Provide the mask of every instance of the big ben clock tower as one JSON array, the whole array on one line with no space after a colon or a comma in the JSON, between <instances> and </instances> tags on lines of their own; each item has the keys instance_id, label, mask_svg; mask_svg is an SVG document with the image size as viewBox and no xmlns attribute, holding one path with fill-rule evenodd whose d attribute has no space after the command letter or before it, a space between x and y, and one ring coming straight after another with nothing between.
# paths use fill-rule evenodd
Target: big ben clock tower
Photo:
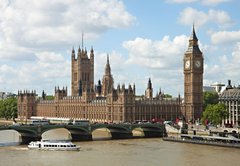
<instances>
[{"instance_id":1,"label":"big ben clock tower","mask_svg":"<svg viewBox=\"0 0 240 166\"><path fill-rule=\"evenodd\" d=\"M192 33L189 40L189 45L187 51L185 52L184 59L184 89L184 103L183 116L184 114L186 120L195 120L201 117L201 116L203 109L203 71L204 67L203 64L204 59L201 51L198 46L198 40L196 35L195 32L194 25L193 28Z\"/></svg>"}]
</instances>

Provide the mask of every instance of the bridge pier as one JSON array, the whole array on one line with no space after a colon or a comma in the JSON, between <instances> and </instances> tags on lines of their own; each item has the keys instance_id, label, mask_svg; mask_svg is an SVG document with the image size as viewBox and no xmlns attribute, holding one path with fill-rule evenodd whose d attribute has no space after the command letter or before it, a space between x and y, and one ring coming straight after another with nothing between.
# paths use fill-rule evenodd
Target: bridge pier
<instances>
[{"instance_id":1,"label":"bridge pier","mask_svg":"<svg viewBox=\"0 0 240 166\"><path fill-rule=\"evenodd\" d=\"M40 141L41 140L41 136L39 137L35 137L25 136L21 136L21 143L19 143L23 145L28 144L32 141Z\"/></svg>"},{"instance_id":2,"label":"bridge pier","mask_svg":"<svg viewBox=\"0 0 240 166\"><path fill-rule=\"evenodd\" d=\"M144 130L144 134L145 136L143 137L148 138L159 137L163 137L163 133L161 132L145 131Z\"/></svg>"},{"instance_id":3,"label":"bridge pier","mask_svg":"<svg viewBox=\"0 0 240 166\"><path fill-rule=\"evenodd\" d=\"M127 133L115 132L111 132L112 138L113 139L128 139L133 138L133 134L131 133Z\"/></svg>"},{"instance_id":4,"label":"bridge pier","mask_svg":"<svg viewBox=\"0 0 240 166\"><path fill-rule=\"evenodd\" d=\"M93 139L92 138L92 134L77 134L71 133L72 141L92 141Z\"/></svg>"}]
</instances>

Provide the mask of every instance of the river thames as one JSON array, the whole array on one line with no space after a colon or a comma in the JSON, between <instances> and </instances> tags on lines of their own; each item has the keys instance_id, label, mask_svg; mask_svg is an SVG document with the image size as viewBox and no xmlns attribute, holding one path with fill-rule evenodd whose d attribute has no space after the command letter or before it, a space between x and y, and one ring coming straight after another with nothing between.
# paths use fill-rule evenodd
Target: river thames
<instances>
[{"instance_id":1,"label":"river thames","mask_svg":"<svg viewBox=\"0 0 240 166\"><path fill-rule=\"evenodd\" d=\"M81 147L81 150L77 152L61 151L51 151L29 150L26 145L22 145L6 146L7 142L18 140L18 133L12 132L6 132L0 131L0 166L33 166L31 165L40 166L81 166L136 166L160 166L158 165L167 166L175 165L180 166L200 166L209 165L226 166L224 165L233 166L239 165L240 161L240 149L217 147L170 142L166 142L159 138L139 139L117 140L102 140L83 142L74 142ZM58 130L49 133L45 133L44 138L49 139L63 139L68 137L67 132ZM95 133L94 138L98 139L102 137ZM104 133L99 134L106 138L108 134Z\"/></svg>"}]
</instances>

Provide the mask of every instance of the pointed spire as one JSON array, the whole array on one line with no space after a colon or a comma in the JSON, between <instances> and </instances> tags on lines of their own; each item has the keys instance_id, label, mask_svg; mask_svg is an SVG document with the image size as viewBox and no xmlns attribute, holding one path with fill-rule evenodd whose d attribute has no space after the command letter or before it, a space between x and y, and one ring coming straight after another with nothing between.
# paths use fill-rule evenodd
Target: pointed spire
<instances>
[{"instance_id":1,"label":"pointed spire","mask_svg":"<svg viewBox=\"0 0 240 166\"><path fill-rule=\"evenodd\" d=\"M83 48L83 35L84 35L82 31L82 50Z\"/></svg>"},{"instance_id":2,"label":"pointed spire","mask_svg":"<svg viewBox=\"0 0 240 166\"><path fill-rule=\"evenodd\" d=\"M75 60L75 54L74 45L72 48L72 60Z\"/></svg>"},{"instance_id":3,"label":"pointed spire","mask_svg":"<svg viewBox=\"0 0 240 166\"><path fill-rule=\"evenodd\" d=\"M107 54L107 62L105 68L105 75L111 75L111 69L109 61L109 54Z\"/></svg>"},{"instance_id":4,"label":"pointed spire","mask_svg":"<svg viewBox=\"0 0 240 166\"><path fill-rule=\"evenodd\" d=\"M194 40L198 41L198 39L195 32L195 27L193 23L192 33L190 37L190 40Z\"/></svg>"},{"instance_id":5,"label":"pointed spire","mask_svg":"<svg viewBox=\"0 0 240 166\"><path fill-rule=\"evenodd\" d=\"M94 53L93 46L91 46L90 57L90 58L93 62L94 57Z\"/></svg>"},{"instance_id":6,"label":"pointed spire","mask_svg":"<svg viewBox=\"0 0 240 166\"><path fill-rule=\"evenodd\" d=\"M73 45L72 51L73 55L75 52L74 47Z\"/></svg>"},{"instance_id":7,"label":"pointed spire","mask_svg":"<svg viewBox=\"0 0 240 166\"><path fill-rule=\"evenodd\" d=\"M189 53L200 54L198 55L202 54L202 53L199 48L198 45L198 39L196 35L195 30L194 24L193 23L192 33L189 39L189 43L188 48L186 52L187 53Z\"/></svg>"},{"instance_id":8,"label":"pointed spire","mask_svg":"<svg viewBox=\"0 0 240 166\"><path fill-rule=\"evenodd\" d=\"M151 80L149 77L148 85L148 89L152 89L152 85Z\"/></svg>"},{"instance_id":9,"label":"pointed spire","mask_svg":"<svg viewBox=\"0 0 240 166\"><path fill-rule=\"evenodd\" d=\"M133 85L133 92L135 95L136 91L135 82Z\"/></svg>"},{"instance_id":10,"label":"pointed spire","mask_svg":"<svg viewBox=\"0 0 240 166\"><path fill-rule=\"evenodd\" d=\"M107 65L109 65L109 54L107 54Z\"/></svg>"}]
</instances>

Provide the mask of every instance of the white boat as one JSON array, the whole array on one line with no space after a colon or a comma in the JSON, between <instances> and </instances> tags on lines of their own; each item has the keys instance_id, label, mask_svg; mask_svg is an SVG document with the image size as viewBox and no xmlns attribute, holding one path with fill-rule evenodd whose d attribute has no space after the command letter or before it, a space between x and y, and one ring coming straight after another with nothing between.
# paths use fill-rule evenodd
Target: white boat
<instances>
[{"instance_id":1,"label":"white boat","mask_svg":"<svg viewBox=\"0 0 240 166\"><path fill-rule=\"evenodd\" d=\"M80 148L80 146L78 146L69 141L63 140L42 140L40 141L33 141L29 143L28 148L30 149L47 150L66 151L78 151Z\"/></svg>"}]
</instances>

